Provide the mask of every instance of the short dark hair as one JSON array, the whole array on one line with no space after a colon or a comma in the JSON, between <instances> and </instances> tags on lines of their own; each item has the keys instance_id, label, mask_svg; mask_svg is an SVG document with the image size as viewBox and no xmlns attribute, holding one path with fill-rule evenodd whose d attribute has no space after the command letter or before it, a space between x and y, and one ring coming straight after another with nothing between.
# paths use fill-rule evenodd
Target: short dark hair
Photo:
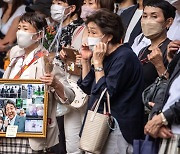
<instances>
[{"instance_id":1,"label":"short dark hair","mask_svg":"<svg viewBox=\"0 0 180 154\"><path fill-rule=\"evenodd\" d=\"M20 19L19 22L24 22L22 21L30 23L37 31L39 31L43 30L43 28L47 26L46 20L41 16L33 12L28 12L24 14L23 14Z\"/></svg>"},{"instance_id":2,"label":"short dark hair","mask_svg":"<svg viewBox=\"0 0 180 154\"><path fill-rule=\"evenodd\" d=\"M7 99L9 100L6 100L6 102L4 108L6 114L6 108L7 104L11 104L12 105L16 108L15 102L11 100Z\"/></svg>"},{"instance_id":3,"label":"short dark hair","mask_svg":"<svg viewBox=\"0 0 180 154\"><path fill-rule=\"evenodd\" d=\"M160 8L162 10L165 20L169 19L167 18L173 18L174 20L176 12L176 8L168 2L164 0L148 0L145 4L143 4L145 9L146 6L156 7L154 8Z\"/></svg>"},{"instance_id":4,"label":"short dark hair","mask_svg":"<svg viewBox=\"0 0 180 154\"><path fill-rule=\"evenodd\" d=\"M113 44L120 43L120 42L124 35L124 29L120 16L119 16L116 14L111 12L106 9L102 9L87 17L86 24L86 25L91 22L93 22L99 27L100 27L101 32L106 35L112 35L113 37L111 41L109 41Z\"/></svg>"},{"instance_id":5,"label":"short dark hair","mask_svg":"<svg viewBox=\"0 0 180 154\"><path fill-rule=\"evenodd\" d=\"M78 15L78 18L80 18L81 12L81 6L83 5L83 1L85 0L58 0L66 3L69 5L75 5L76 7L75 11L70 15L72 16L76 14Z\"/></svg>"}]
</instances>

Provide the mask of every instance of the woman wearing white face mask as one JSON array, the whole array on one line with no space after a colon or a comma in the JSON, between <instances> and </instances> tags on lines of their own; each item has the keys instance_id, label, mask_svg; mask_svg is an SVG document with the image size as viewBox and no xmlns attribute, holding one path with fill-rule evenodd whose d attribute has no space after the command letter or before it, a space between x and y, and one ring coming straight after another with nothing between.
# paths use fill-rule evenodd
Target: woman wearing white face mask
<instances>
[{"instance_id":1,"label":"woman wearing white face mask","mask_svg":"<svg viewBox=\"0 0 180 154\"><path fill-rule=\"evenodd\" d=\"M74 109L70 108L70 112L64 115L64 123L66 142L66 149L68 154L72 153L73 154L79 154L83 153L79 148L79 134L82 124L84 117L85 111L87 104L86 104L80 108L76 109ZM81 15L80 17L84 20L89 15L90 15L101 8L105 8L112 11L113 13L114 7L114 1L112 0L84 0L84 4L81 8ZM87 42L87 36L88 32L86 26L83 24L77 28L73 34L73 41L71 42L71 46L75 47L74 48L79 50L82 44L82 40L86 40ZM68 77L70 81L74 83L72 86L73 86L77 89L81 89L76 85L77 81L79 78L79 76L77 75L68 74ZM64 60L65 62L66 56L65 51L61 50L60 55L61 60ZM82 92L77 92L80 90L76 90L76 94L77 98L82 98L86 95L82 95ZM79 100L75 98L75 100L79 101Z\"/></svg>"},{"instance_id":2,"label":"woman wearing white face mask","mask_svg":"<svg viewBox=\"0 0 180 154\"><path fill-rule=\"evenodd\" d=\"M55 28L57 32L59 27L62 29L60 37L55 41L58 41L58 48L59 52L62 48L62 47L71 46L71 42L73 33L75 29L83 23L83 21L80 17L81 11L81 7L83 3L83 0L53 0L52 6L51 6L50 10L52 19L55 21ZM59 138L60 142L59 148L57 152L62 153L66 153L66 149L68 154L69 153L81 153L78 147L78 143L77 140L79 140L79 130L74 133L67 130L66 131L66 140L65 142L64 127L64 116L59 116L61 115L57 114L58 126L59 126L60 134ZM69 122L70 126L67 127L71 127L70 128L74 126L75 128L72 130L76 130L76 125L78 125L78 128L80 128L79 123L74 124L70 124L70 120ZM62 63L59 58L58 56L57 58L59 61L59 63ZM58 109L57 112L59 111ZM61 114L62 115L65 113Z\"/></svg>"},{"instance_id":3,"label":"woman wearing white face mask","mask_svg":"<svg viewBox=\"0 0 180 154\"><path fill-rule=\"evenodd\" d=\"M59 52L62 48L62 46L70 46L71 44L72 36L75 29L83 23L82 19L80 17L81 12L81 8L83 1L81 0L75 0L77 1L71 0L53 0L53 3L50 10L52 19L55 21L56 21L57 28L62 21L62 29L61 36L58 41L59 43Z\"/></svg>"},{"instance_id":4,"label":"woman wearing white face mask","mask_svg":"<svg viewBox=\"0 0 180 154\"><path fill-rule=\"evenodd\" d=\"M52 73L46 73L45 66L44 55L48 54L41 43L42 33L43 30L46 25L46 21L35 13L25 13L20 19L17 34L17 41L18 45L14 47L10 51L10 64L6 70L4 74L3 78L12 79L40 79L44 83L49 86L48 112L47 116L50 120L47 125L47 134L46 138L16 138L12 139L6 138L0 138L0 153L20 153L24 154L31 153L43 153L43 149L44 150L51 152L51 147L55 146L59 142L58 137L59 133L56 118L56 113L57 103L71 103L74 97L74 94L67 82L65 78L64 79L65 74L64 70L58 66L56 60L54 60ZM12 148L14 146L17 148Z\"/></svg>"},{"instance_id":5,"label":"woman wearing white face mask","mask_svg":"<svg viewBox=\"0 0 180 154\"><path fill-rule=\"evenodd\" d=\"M1 0L4 1L0 3L2 3L2 5L0 9L0 53L0 68L3 68L3 58L4 58L6 54L5 52L9 50L10 46L16 41L16 33L19 19L22 14L25 13L25 6L23 3L25 2L22 0Z\"/></svg>"},{"instance_id":6,"label":"woman wearing white face mask","mask_svg":"<svg viewBox=\"0 0 180 154\"><path fill-rule=\"evenodd\" d=\"M106 88L110 96L111 110L111 115L116 119L114 122L114 128L109 135L105 145L103 147L102 154L131 154L133 149L132 150L132 145L133 139L137 138L141 138L143 135L143 105L141 99L141 95L143 87L143 74L141 65L137 57L132 50L128 44L121 44L124 33L124 30L121 19L118 15L113 13L101 10L90 16L87 18L86 23L88 30L89 34L88 39L88 43L83 45L81 49L81 53L82 57L81 61L82 65L82 75L78 83L79 87L86 93L90 96L88 103L88 111L94 106L94 104L99 97L102 91ZM103 113L104 102L102 101L98 110L99 113ZM93 52L89 49L89 45L93 45Z\"/></svg>"}]
</instances>

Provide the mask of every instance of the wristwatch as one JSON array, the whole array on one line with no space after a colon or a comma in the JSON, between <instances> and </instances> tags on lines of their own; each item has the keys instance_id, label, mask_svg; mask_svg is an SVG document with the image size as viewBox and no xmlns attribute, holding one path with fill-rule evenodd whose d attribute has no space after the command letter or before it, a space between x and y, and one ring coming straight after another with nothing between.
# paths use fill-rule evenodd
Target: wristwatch
<instances>
[{"instance_id":1,"label":"wristwatch","mask_svg":"<svg viewBox=\"0 0 180 154\"><path fill-rule=\"evenodd\" d=\"M94 69L95 72L100 72L104 70L103 67L97 67L95 68Z\"/></svg>"},{"instance_id":2,"label":"wristwatch","mask_svg":"<svg viewBox=\"0 0 180 154\"><path fill-rule=\"evenodd\" d=\"M168 125L168 122L165 117L163 113L160 113L162 120L162 124L164 125Z\"/></svg>"}]
</instances>

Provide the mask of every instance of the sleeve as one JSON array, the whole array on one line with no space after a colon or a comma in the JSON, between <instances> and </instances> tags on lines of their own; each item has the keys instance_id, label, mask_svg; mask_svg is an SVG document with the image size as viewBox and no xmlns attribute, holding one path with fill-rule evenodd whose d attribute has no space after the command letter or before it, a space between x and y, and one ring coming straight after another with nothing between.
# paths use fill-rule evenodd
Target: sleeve
<instances>
[{"instance_id":1,"label":"sleeve","mask_svg":"<svg viewBox=\"0 0 180 154\"><path fill-rule=\"evenodd\" d=\"M95 77L94 69L92 66L89 72L83 80L82 77L79 79L77 83L79 87L83 90L83 92L89 95L90 95L93 82Z\"/></svg>"},{"instance_id":2,"label":"sleeve","mask_svg":"<svg viewBox=\"0 0 180 154\"><path fill-rule=\"evenodd\" d=\"M101 78L99 80L95 85L92 90L91 93L96 95L97 94L101 94L101 93L106 87L111 97L124 90L127 85L132 83L131 82L132 76L134 72L133 69L134 69L133 62L132 63L129 61L133 61L134 56L132 59L126 52L126 54L122 54L122 55L117 57L112 63L112 64L108 70L105 67L105 76L104 76ZM90 72L81 83L81 87L80 85L81 88L83 84L83 86L84 91L87 88L89 92L89 88L90 88L95 77L94 73L92 73L93 69ZM87 87L88 86L90 87Z\"/></svg>"},{"instance_id":3,"label":"sleeve","mask_svg":"<svg viewBox=\"0 0 180 154\"><path fill-rule=\"evenodd\" d=\"M176 124L180 124L180 101L178 102L177 102L174 104L167 110L163 112L164 115L169 124L175 123Z\"/></svg>"},{"instance_id":4,"label":"sleeve","mask_svg":"<svg viewBox=\"0 0 180 154\"><path fill-rule=\"evenodd\" d=\"M56 78L63 84L64 88L64 94L67 99L66 101L62 100L57 94L55 91L55 98L60 100L61 103L65 103L70 104L72 102L73 102L75 96L74 91L73 91L71 86L70 85L67 80L67 77L63 69L59 66L59 62L56 60L55 59L54 65L55 65L53 69L53 73L54 73Z\"/></svg>"},{"instance_id":5,"label":"sleeve","mask_svg":"<svg viewBox=\"0 0 180 154\"><path fill-rule=\"evenodd\" d=\"M107 88L108 92L111 97L124 90L127 85L128 88L128 81L130 85L131 80L131 76L133 72L133 67L127 57L123 56L122 57L118 57L113 63L107 74L99 80L96 84L94 89L92 93L101 93L104 88Z\"/></svg>"}]
</instances>

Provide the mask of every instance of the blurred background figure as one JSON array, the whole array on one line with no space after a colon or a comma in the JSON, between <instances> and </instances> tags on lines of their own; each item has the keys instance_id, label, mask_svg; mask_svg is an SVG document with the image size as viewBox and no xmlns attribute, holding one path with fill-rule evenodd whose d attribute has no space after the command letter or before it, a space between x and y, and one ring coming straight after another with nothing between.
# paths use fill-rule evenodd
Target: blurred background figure
<instances>
[{"instance_id":1,"label":"blurred background figure","mask_svg":"<svg viewBox=\"0 0 180 154\"><path fill-rule=\"evenodd\" d=\"M114 12L118 14L119 15L125 10L132 6L135 6L133 5L137 4L137 0L115 0L115 8Z\"/></svg>"},{"instance_id":2,"label":"blurred background figure","mask_svg":"<svg viewBox=\"0 0 180 154\"><path fill-rule=\"evenodd\" d=\"M5 1L1 2L0 15L0 68L3 69L4 63L3 65L3 60L6 55L6 52L13 46L16 41L16 33L20 16L24 13L25 13L25 9L24 0L3 0Z\"/></svg>"},{"instance_id":3,"label":"blurred background figure","mask_svg":"<svg viewBox=\"0 0 180 154\"><path fill-rule=\"evenodd\" d=\"M139 0L137 4L127 9L120 14L122 15L120 15L122 19L122 21L126 31L125 30L124 43L127 43L128 42L130 46L133 44L134 40L136 37L137 36L142 32L141 28L141 24L140 22L143 11L143 2L144 4L146 0Z\"/></svg>"},{"instance_id":4,"label":"blurred background figure","mask_svg":"<svg viewBox=\"0 0 180 154\"><path fill-rule=\"evenodd\" d=\"M46 18L50 17L50 9L52 2L52 0L37 0L32 4L31 4L25 8L26 12L35 12L40 15L42 15L42 17Z\"/></svg>"},{"instance_id":5,"label":"blurred background figure","mask_svg":"<svg viewBox=\"0 0 180 154\"><path fill-rule=\"evenodd\" d=\"M176 40L180 40L180 0L170 1L172 0L165 0L167 1L175 7L176 7L176 15L174 20L172 24L168 30L167 35L167 37L171 40L175 41ZM132 44L132 48L134 52L138 55L141 49L145 47L146 46L150 45L151 43L150 39L149 39L142 34L144 33L139 34L134 40L134 43Z\"/></svg>"}]
</instances>

